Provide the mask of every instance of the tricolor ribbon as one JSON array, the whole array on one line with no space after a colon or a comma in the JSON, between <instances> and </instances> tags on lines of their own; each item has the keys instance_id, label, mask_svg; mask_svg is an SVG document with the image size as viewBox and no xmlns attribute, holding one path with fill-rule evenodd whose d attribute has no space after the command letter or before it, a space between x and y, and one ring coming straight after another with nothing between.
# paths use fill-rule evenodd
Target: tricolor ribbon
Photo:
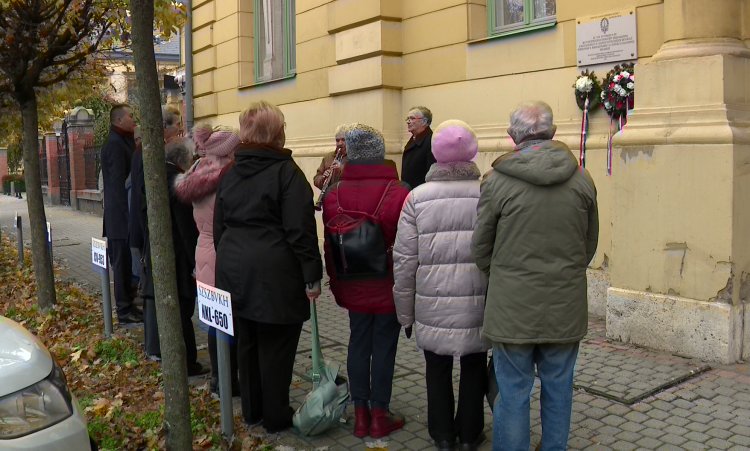
<instances>
[{"instance_id":1,"label":"tricolor ribbon","mask_svg":"<svg viewBox=\"0 0 750 451\"><path fill-rule=\"evenodd\" d=\"M585 99L583 111L581 130L580 147L579 163L580 167L585 168L586 160L586 144L588 132L589 124L588 113L589 101L588 96Z\"/></svg>"}]
</instances>

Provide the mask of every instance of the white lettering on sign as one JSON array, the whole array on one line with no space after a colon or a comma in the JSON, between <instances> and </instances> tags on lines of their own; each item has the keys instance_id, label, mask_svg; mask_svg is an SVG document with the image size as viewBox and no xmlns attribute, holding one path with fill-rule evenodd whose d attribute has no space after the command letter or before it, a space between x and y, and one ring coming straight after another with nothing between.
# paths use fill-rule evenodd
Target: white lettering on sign
<instances>
[{"instance_id":1,"label":"white lettering on sign","mask_svg":"<svg viewBox=\"0 0 750 451\"><path fill-rule=\"evenodd\" d=\"M107 269L107 244L105 240L95 239L97 238L92 238L92 262L93 264L102 268Z\"/></svg>"},{"instance_id":2,"label":"white lettering on sign","mask_svg":"<svg viewBox=\"0 0 750 451\"><path fill-rule=\"evenodd\" d=\"M578 66L584 66L637 59L637 38L635 9L576 19L577 60Z\"/></svg>"},{"instance_id":3,"label":"white lettering on sign","mask_svg":"<svg viewBox=\"0 0 750 451\"><path fill-rule=\"evenodd\" d=\"M211 286L197 280L197 294L199 314L199 318L203 323L220 330L232 336L234 335L232 314L231 297L230 293Z\"/></svg>"},{"instance_id":4,"label":"white lettering on sign","mask_svg":"<svg viewBox=\"0 0 750 451\"><path fill-rule=\"evenodd\" d=\"M51 226L50 222L46 222L47 230L47 239L48 243L52 244L51 230Z\"/></svg>"}]
</instances>

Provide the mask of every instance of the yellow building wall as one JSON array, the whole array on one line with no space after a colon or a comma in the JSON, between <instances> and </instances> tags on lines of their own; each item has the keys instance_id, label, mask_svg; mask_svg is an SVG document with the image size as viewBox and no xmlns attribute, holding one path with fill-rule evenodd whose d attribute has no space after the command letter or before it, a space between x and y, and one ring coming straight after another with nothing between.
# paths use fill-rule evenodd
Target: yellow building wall
<instances>
[{"instance_id":1,"label":"yellow building wall","mask_svg":"<svg viewBox=\"0 0 750 451\"><path fill-rule=\"evenodd\" d=\"M580 70L576 67L575 18L636 7L639 55L642 61L657 52L663 41L662 1L653 0L557 0L557 25L552 28L488 40L486 3L482 0L393 1L385 0L309 0L296 2L296 77L265 84L253 84L252 1L206 1L194 8L195 113L197 121L236 126L239 112L253 100L264 99L279 105L286 114L288 144L310 179L321 155L333 148L333 131L339 123L360 121L383 129L389 153L396 157L408 138L402 118L412 105L425 105L433 111L433 126L449 118L461 118L477 129L482 153L478 161L484 171L496 157L512 147L505 134L509 113L520 101L542 100L550 104L555 112L559 138L577 152L581 115L575 103L571 86ZM609 124L601 110L591 116L588 165L599 191L601 226L600 245L593 266L599 267L611 251L611 178L605 174L605 145ZM594 68L600 77L614 64Z\"/></svg>"}]
</instances>

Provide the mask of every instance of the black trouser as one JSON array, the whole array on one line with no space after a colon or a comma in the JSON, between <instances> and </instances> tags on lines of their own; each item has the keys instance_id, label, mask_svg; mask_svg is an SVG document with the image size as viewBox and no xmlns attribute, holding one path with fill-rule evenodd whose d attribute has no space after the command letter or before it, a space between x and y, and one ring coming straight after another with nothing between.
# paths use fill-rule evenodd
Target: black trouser
<instances>
[{"instance_id":1,"label":"black trouser","mask_svg":"<svg viewBox=\"0 0 750 451\"><path fill-rule=\"evenodd\" d=\"M113 274L114 286L114 295L118 317L131 313L133 302L131 286L132 280L132 269L131 254L127 239L107 239L107 254Z\"/></svg>"},{"instance_id":2,"label":"black trouser","mask_svg":"<svg viewBox=\"0 0 750 451\"><path fill-rule=\"evenodd\" d=\"M349 312L350 322L350 337L347 361L347 366L351 396L355 406L366 406L369 401L370 407L388 409L391 397L396 353L399 333L401 328L395 313L387 314L370 314Z\"/></svg>"},{"instance_id":3,"label":"black trouser","mask_svg":"<svg viewBox=\"0 0 750 451\"><path fill-rule=\"evenodd\" d=\"M192 321L192 317L194 313L196 300L195 298L184 297L180 297L179 300L180 315L184 342L186 351L186 359L188 367L197 363L197 350L195 334Z\"/></svg>"},{"instance_id":4,"label":"black trouser","mask_svg":"<svg viewBox=\"0 0 750 451\"><path fill-rule=\"evenodd\" d=\"M428 407L428 430L431 437L436 441L446 440L453 441L457 435L461 443L472 443L477 438L484 428L484 399L487 383L487 353L483 352L465 355L460 357L460 375L458 408L454 418L454 398L452 378L452 372L454 357L450 355L439 355L425 349L427 395Z\"/></svg>"},{"instance_id":5,"label":"black trouser","mask_svg":"<svg viewBox=\"0 0 750 451\"><path fill-rule=\"evenodd\" d=\"M289 390L291 383L295 356L303 323L293 324L274 324L262 323L238 317L234 317L237 325L236 331L238 336L237 353L243 417L246 423L253 424L262 420L267 432L276 432L292 426L292 416L294 412L290 406Z\"/></svg>"}]
</instances>

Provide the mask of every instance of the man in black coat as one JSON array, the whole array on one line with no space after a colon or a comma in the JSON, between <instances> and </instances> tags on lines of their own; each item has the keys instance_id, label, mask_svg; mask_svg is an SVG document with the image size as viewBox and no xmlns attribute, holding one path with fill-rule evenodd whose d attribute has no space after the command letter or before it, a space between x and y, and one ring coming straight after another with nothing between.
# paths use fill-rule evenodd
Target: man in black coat
<instances>
[{"instance_id":1,"label":"man in black coat","mask_svg":"<svg viewBox=\"0 0 750 451\"><path fill-rule=\"evenodd\" d=\"M103 236L107 237L109 262L114 276L114 295L119 323L135 323L143 321L141 313L133 304L131 257L128 241L128 202L126 188L126 180L130 174L130 163L135 148L134 131L136 126L131 108L123 103L112 107L110 114L111 129L108 139L101 151L101 162L104 187L104 207Z\"/></svg>"},{"instance_id":2,"label":"man in black coat","mask_svg":"<svg viewBox=\"0 0 750 451\"><path fill-rule=\"evenodd\" d=\"M432 131L430 127L432 119L432 114L430 110L423 106L412 107L408 113L406 120L408 131L412 134L404 149L404 153L402 159L402 174L401 179L405 182L413 189L425 182L425 177L431 165L436 162L431 150L431 143Z\"/></svg>"}]
</instances>

